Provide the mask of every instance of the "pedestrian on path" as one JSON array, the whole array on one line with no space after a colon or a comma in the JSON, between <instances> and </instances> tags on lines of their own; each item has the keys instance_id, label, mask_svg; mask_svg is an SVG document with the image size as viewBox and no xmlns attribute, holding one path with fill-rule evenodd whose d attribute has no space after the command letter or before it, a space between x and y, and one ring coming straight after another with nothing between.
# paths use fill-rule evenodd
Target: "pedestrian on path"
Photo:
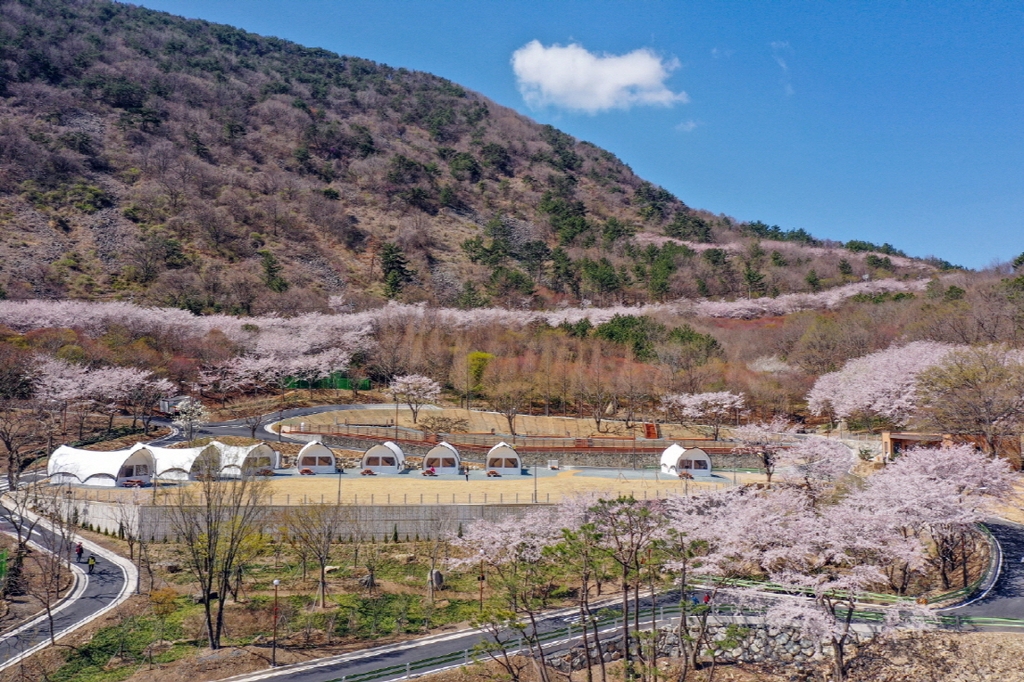
<instances>
[{"instance_id":1,"label":"pedestrian on path","mask_svg":"<svg viewBox=\"0 0 1024 682\"><path fill-rule=\"evenodd\" d=\"M97 561L96 557L92 554L90 554L87 560L88 569L88 573L93 575Z\"/></svg>"},{"instance_id":2,"label":"pedestrian on path","mask_svg":"<svg viewBox=\"0 0 1024 682\"><path fill-rule=\"evenodd\" d=\"M75 548L76 559L76 563L81 563L81 561L84 550L82 543L78 542Z\"/></svg>"}]
</instances>

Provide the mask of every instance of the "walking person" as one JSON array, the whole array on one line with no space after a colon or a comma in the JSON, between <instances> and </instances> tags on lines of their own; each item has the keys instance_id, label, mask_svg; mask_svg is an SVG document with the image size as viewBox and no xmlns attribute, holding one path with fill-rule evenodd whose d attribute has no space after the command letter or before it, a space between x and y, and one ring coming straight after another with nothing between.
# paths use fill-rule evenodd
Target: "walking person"
<instances>
[{"instance_id":1,"label":"walking person","mask_svg":"<svg viewBox=\"0 0 1024 682\"><path fill-rule=\"evenodd\" d=\"M76 563L81 563L81 561L84 550L82 543L78 542L75 548L76 559Z\"/></svg>"},{"instance_id":2,"label":"walking person","mask_svg":"<svg viewBox=\"0 0 1024 682\"><path fill-rule=\"evenodd\" d=\"M96 555L90 554L87 560L88 570L88 574L93 574L97 562Z\"/></svg>"}]
</instances>

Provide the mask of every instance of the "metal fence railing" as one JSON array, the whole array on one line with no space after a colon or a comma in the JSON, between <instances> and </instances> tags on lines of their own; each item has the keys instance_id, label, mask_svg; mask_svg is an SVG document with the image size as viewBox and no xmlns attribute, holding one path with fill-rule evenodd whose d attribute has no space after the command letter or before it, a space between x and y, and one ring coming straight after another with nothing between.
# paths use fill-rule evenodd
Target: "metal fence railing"
<instances>
[{"instance_id":1,"label":"metal fence railing","mask_svg":"<svg viewBox=\"0 0 1024 682\"><path fill-rule=\"evenodd\" d=\"M501 441L509 442L522 451L551 451L604 450L622 452L635 451L640 452L661 451L673 444L678 444L685 448L699 448L717 451L731 451L736 445L726 441L716 441L708 439L664 439L597 437L580 438L499 434L495 433L434 433L400 426L349 424L322 424L301 423L281 425L282 434L296 434L367 438L425 443L436 443L443 440L455 446L470 449L488 449Z\"/></svg>"},{"instance_id":2,"label":"metal fence railing","mask_svg":"<svg viewBox=\"0 0 1024 682\"><path fill-rule=\"evenodd\" d=\"M410 677L420 671L476 662L481 659L473 649L464 649L405 663L386 666L369 671L337 677L330 682L371 682L390 677ZM1024 619L951 616L940 616L935 619L936 625L956 629L971 627L1024 628ZM646 624L653 618L655 622L680 615L682 611L679 604L641 608L638 618ZM561 640L571 641L574 635L580 635L582 627L568 624L564 628L560 627L538 635L539 642L545 644ZM715 609L714 616L736 618L763 616L764 610L724 606ZM854 611L855 622L876 623L882 622L887 615L882 611L865 609ZM597 617L596 622L600 628L615 625L621 618L618 614L612 613ZM516 653L526 648L521 645L510 647L510 653Z\"/></svg>"}]
</instances>

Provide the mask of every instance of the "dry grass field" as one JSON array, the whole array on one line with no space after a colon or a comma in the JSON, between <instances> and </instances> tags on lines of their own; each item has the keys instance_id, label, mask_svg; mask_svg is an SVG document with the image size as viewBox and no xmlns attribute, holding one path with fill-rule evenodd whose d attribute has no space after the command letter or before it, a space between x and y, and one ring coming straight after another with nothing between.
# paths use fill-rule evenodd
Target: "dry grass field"
<instances>
[{"instance_id":1,"label":"dry grass field","mask_svg":"<svg viewBox=\"0 0 1024 682\"><path fill-rule=\"evenodd\" d=\"M361 476L357 471L347 469L344 475L276 476L271 479L268 503L293 505L308 502L337 502L340 482L342 504L469 504L528 503L533 502L534 482L533 476L506 476L487 479L482 471L473 471L469 481L456 476L423 477L419 471L398 475ZM573 496L590 494L603 496L632 495L639 499L652 499L722 488L733 484L733 474L723 474L710 481L684 481L649 470L595 475L583 470L564 470L555 472L541 470L536 481L538 501L556 503ZM128 501L153 502L174 494L175 486L157 490L147 489L139 490L78 488L74 490L79 498L101 501ZM738 483L764 482L763 475L739 473L735 478Z\"/></svg>"}]
</instances>

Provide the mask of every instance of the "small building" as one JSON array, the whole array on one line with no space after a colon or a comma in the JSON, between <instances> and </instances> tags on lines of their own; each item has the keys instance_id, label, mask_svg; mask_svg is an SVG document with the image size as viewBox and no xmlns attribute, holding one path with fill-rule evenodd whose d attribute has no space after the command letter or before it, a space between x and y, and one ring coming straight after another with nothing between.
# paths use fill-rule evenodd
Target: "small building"
<instances>
[{"instance_id":1,"label":"small building","mask_svg":"<svg viewBox=\"0 0 1024 682\"><path fill-rule=\"evenodd\" d=\"M433 468L437 474L459 474L461 466L461 458L457 449L449 443L443 441L428 451L423 460L423 468L425 471Z\"/></svg>"},{"instance_id":2,"label":"small building","mask_svg":"<svg viewBox=\"0 0 1024 682\"><path fill-rule=\"evenodd\" d=\"M694 477L712 477L712 467L710 458L706 452L699 448L684 448L675 442L664 450L661 456L661 472L673 475L689 474Z\"/></svg>"},{"instance_id":3,"label":"small building","mask_svg":"<svg viewBox=\"0 0 1024 682\"><path fill-rule=\"evenodd\" d=\"M303 446L296 458L296 469L300 472L308 470L315 474L334 474L337 470L335 454L331 449L319 442L314 441Z\"/></svg>"},{"instance_id":4,"label":"small building","mask_svg":"<svg viewBox=\"0 0 1024 682\"><path fill-rule=\"evenodd\" d=\"M522 474L522 461L515 449L511 446L504 442L500 442L491 448L488 452L485 459L487 472L494 471L500 474L507 475Z\"/></svg>"},{"instance_id":5,"label":"small building","mask_svg":"<svg viewBox=\"0 0 1024 682\"><path fill-rule=\"evenodd\" d=\"M150 450L144 446L137 445L130 449L114 451L91 451L73 448L65 445L60 447L50 456L47 466L47 475L53 485L71 484L110 487L125 485L129 481L139 481L146 486L151 482L156 466L155 458Z\"/></svg>"},{"instance_id":6,"label":"small building","mask_svg":"<svg viewBox=\"0 0 1024 682\"><path fill-rule=\"evenodd\" d=\"M361 467L364 471L368 469L376 473L399 473L405 470L405 455L400 446L390 441L374 445L365 452L361 462Z\"/></svg>"},{"instance_id":7,"label":"small building","mask_svg":"<svg viewBox=\"0 0 1024 682\"><path fill-rule=\"evenodd\" d=\"M192 400L191 396L185 395L178 395L180 396L168 397L159 399L158 406L158 410L165 414L172 415L176 415L182 405Z\"/></svg>"},{"instance_id":8,"label":"small building","mask_svg":"<svg viewBox=\"0 0 1024 682\"><path fill-rule=\"evenodd\" d=\"M892 461L903 451L913 448L940 448L963 444L969 444L982 451L987 451L988 445L981 434L950 434L911 432L895 432L883 431L881 437L883 461ZM995 455L1007 460L1015 470L1021 470L1024 462L1024 436L998 436L994 442Z\"/></svg>"}]
</instances>

